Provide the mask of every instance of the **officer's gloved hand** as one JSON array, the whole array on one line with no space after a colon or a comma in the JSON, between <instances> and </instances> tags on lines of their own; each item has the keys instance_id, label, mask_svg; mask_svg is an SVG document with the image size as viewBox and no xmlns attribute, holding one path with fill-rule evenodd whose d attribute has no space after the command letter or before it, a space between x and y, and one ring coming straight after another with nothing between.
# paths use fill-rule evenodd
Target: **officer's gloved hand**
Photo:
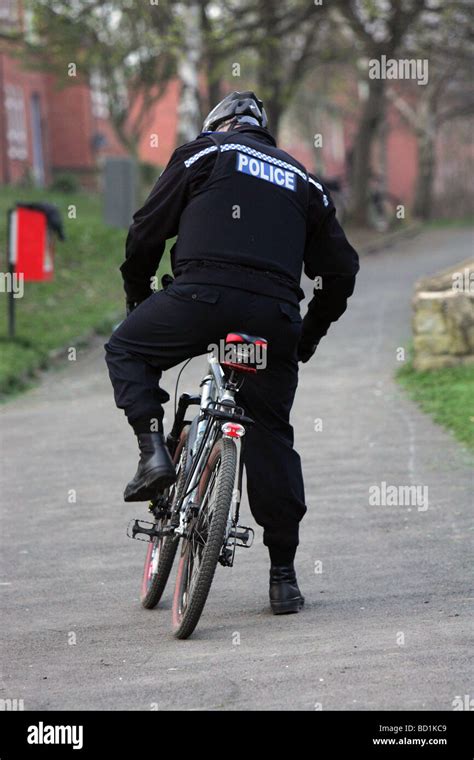
<instances>
[{"instance_id":1,"label":"officer's gloved hand","mask_svg":"<svg viewBox=\"0 0 474 760\"><path fill-rule=\"evenodd\" d=\"M314 339L310 339L302 337L298 345L297 350L297 359L303 363L308 362L315 352L319 343L319 340L315 342Z\"/></svg>"}]
</instances>

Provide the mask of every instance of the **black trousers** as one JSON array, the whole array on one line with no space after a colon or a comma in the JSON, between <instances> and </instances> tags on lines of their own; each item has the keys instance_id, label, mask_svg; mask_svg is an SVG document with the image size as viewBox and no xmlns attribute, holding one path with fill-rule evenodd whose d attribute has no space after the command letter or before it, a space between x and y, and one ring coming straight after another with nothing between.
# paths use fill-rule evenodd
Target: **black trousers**
<instances>
[{"instance_id":1,"label":"black trousers","mask_svg":"<svg viewBox=\"0 0 474 760\"><path fill-rule=\"evenodd\" d=\"M301 330L301 319L298 306L267 296L263 296L221 285L181 283L178 277L167 289L154 294L136 308L112 335L106 346L106 359L117 406L124 410L131 425L137 429L144 419L163 420L163 405L170 397L159 385L162 372L191 357L207 353L209 344L217 344L231 331L266 337L268 343L266 368L247 375L238 396L238 402L256 423L247 430L244 453L249 503L254 519L264 530L264 545L284 549L296 548L298 541L298 526L306 510L300 457L293 447L293 431L289 419L298 380L296 349Z\"/></svg>"}]
</instances>

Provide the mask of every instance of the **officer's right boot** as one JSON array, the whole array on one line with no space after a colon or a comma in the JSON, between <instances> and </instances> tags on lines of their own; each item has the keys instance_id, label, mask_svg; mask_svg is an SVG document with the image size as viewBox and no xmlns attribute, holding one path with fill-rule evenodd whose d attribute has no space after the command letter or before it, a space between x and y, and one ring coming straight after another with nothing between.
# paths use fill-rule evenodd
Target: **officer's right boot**
<instances>
[{"instance_id":1,"label":"officer's right boot","mask_svg":"<svg viewBox=\"0 0 474 760\"><path fill-rule=\"evenodd\" d=\"M298 586L293 561L290 564L280 565L271 564L270 573L270 603L273 614L283 614L296 613L300 611L304 604L304 598L301 593Z\"/></svg>"},{"instance_id":2,"label":"officer's right boot","mask_svg":"<svg viewBox=\"0 0 474 760\"><path fill-rule=\"evenodd\" d=\"M174 482L176 478L175 469L162 434L157 432L151 433L138 433L137 437L140 451L140 457L137 471L134 477L124 489L124 502L146 501L155 499L163 490Z\"/></svg>"}]
</instances>

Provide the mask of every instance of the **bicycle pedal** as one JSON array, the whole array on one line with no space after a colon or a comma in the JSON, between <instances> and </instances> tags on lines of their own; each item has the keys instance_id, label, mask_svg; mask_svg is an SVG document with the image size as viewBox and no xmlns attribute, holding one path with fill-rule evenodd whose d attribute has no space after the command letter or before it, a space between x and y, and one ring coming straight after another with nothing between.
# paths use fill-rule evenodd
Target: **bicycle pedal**
<instances>
[{"instance_id":1,"label":"bicycle pedal","mask_svg":"<svg viewBox=\"0 0 474 760\"><path fill-rule=\"evenodd\" d=\"M251 527L243 526L237 526L231 529L229 537L235 540L235 546L240 546L244 548L249 548L252 546L254 539L254 531Z\"/></svg>"},{"instance_id":2,"label":"bicycle pedal","mask_svg":"<svg viewBox=\"0 0 474 760\"><path fill-rule=\"evenodd\" d=\"M232 567L234 558L234 551L228 547L224 547L221 552L219 556L218 560L221 565L225 567Z\"/></svg>"},{"instance_id":3,"label":"bicycle pedal","mask_svg":"<svg viewBox=\"0 0 474 760\"><path fill-rule=\"evenodd\" d=\"M158 538L171 535L175 532L173 526L168 526L162 530L157 528L156 523L152 523L141 519L132 520L128 523L127 530L127 535L129 538L147 542L151 542L154 538ZM147 536L147 538L140 538L139 535Z\"/></svg>"}]
</instances>

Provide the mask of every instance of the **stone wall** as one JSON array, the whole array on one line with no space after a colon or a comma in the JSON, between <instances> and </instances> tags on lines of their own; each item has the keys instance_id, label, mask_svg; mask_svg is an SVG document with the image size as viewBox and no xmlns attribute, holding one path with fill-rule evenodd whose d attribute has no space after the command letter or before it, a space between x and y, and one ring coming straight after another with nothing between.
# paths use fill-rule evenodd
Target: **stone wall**
<instances>
[{"instance_id":1,"label":"stone wall","mask_svg":"<svg viewBox=\"0 0 474 760\"><path fill-rule=\"evenodd\" d=\"M420 280L416 285L413 306L414 367L418 370L425 370L456 366L474 362L474 258L460 263L432 277Z\"/></svg>"}]
</instances>

